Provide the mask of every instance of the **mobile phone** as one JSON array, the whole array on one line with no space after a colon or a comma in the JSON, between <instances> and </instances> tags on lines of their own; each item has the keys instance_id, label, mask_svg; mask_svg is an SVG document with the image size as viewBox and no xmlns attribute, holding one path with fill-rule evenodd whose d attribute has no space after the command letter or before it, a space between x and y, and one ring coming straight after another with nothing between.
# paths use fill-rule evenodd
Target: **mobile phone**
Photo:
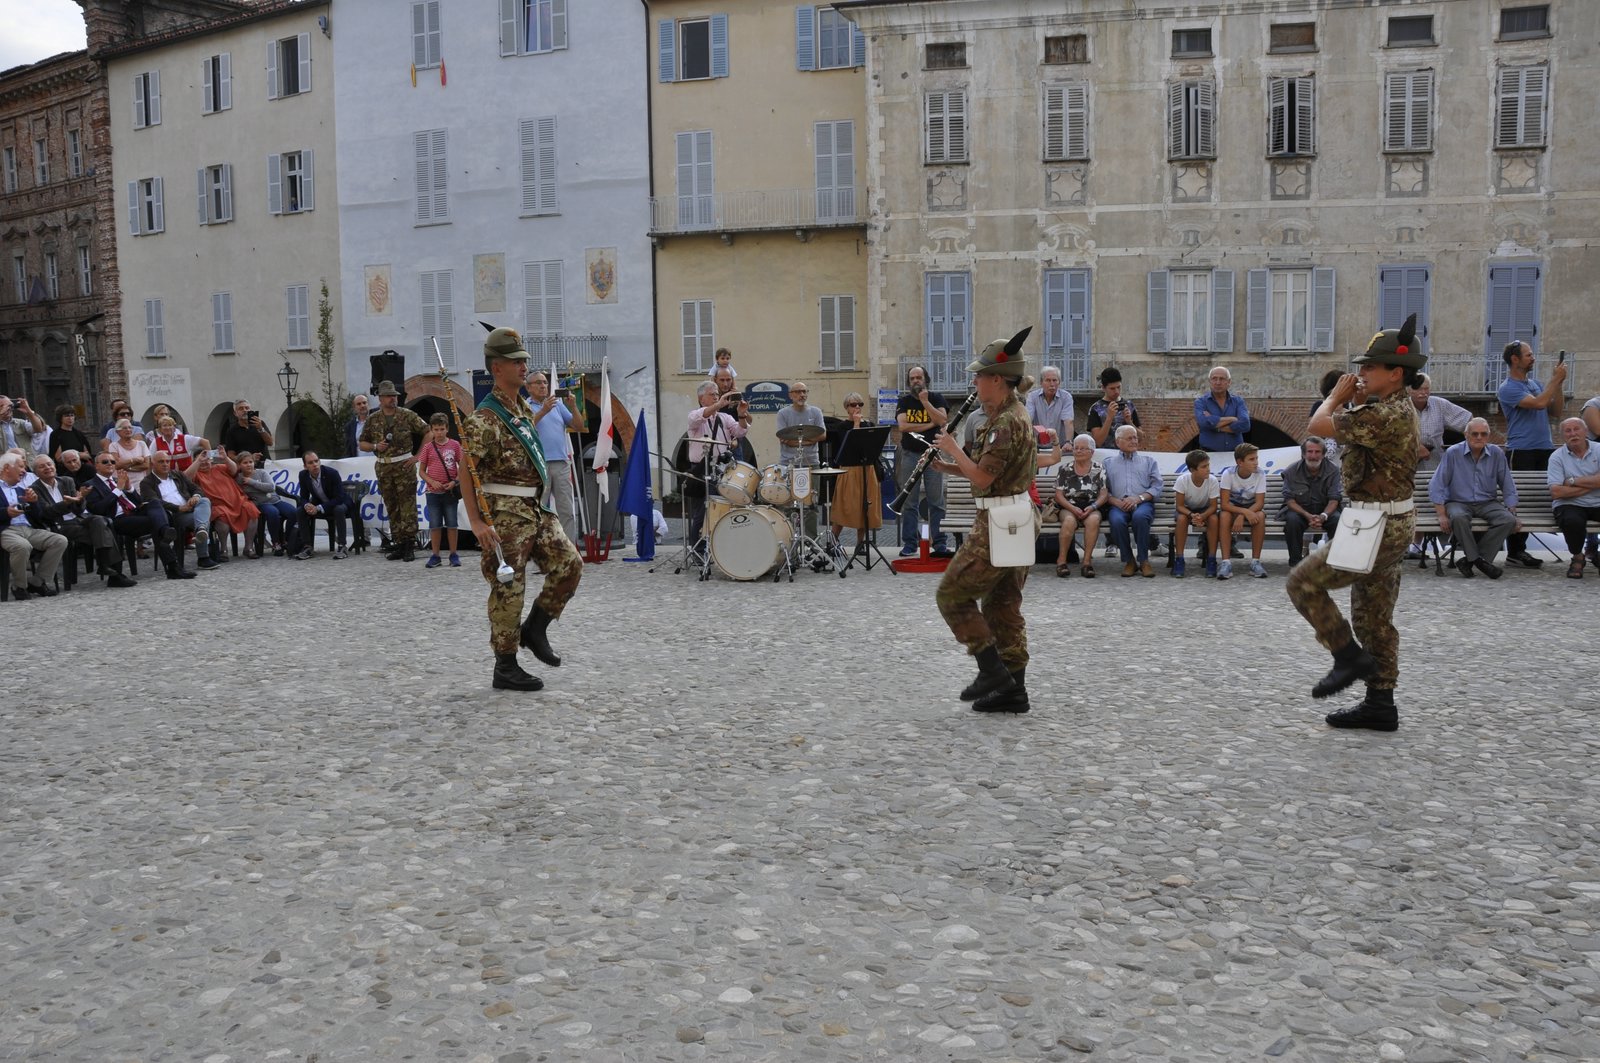
<instances>
[{"instance_id":1,"label":"mobile phone","mask_svg":"<svg viewBox=\"0 0 1600 1063\"><path fill-rule=\"evenodd\" d=\"M1561 350L1558 354L1558 365L1564 364L1567 354L1566 350Z\"/></svg>"},{"instance_id":2,"label":"mobile phone","mask_svg":"<svg viewBox=\"0 0 1600 1063\"><path fill-rule=\"evenodd\" d=\"M565 387L559 387L555 389L553 394L558 398L564 398L570 395L570 389Z\"/></svg>"}]
</instances>

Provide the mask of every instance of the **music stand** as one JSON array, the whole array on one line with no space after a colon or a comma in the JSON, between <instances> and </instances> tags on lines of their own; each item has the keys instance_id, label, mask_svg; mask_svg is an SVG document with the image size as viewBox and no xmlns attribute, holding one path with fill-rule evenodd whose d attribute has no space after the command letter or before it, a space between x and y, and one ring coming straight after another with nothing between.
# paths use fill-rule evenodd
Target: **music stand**
<instances>
[{"instance_id":1,"label":"music stand","mask_svg":"<svg viewBox=\"0 0 1600 1063\"><path fill-rule=\"evenodd\" d=\"M860 484L862 525L857 528L858 546L865 548L852 554L840 576L856 565L859 555L865 558L861 563L863 568L869 571L873 568L872 554L876 553L879 563L888 567L891 573L898 574L876 545L875 537L869 541L868 530L866 477L870 475L876 478L879 458L894 425L878 425L847 429L833 460L835 467L864 469Z\"/></svg>"}]
</instances>

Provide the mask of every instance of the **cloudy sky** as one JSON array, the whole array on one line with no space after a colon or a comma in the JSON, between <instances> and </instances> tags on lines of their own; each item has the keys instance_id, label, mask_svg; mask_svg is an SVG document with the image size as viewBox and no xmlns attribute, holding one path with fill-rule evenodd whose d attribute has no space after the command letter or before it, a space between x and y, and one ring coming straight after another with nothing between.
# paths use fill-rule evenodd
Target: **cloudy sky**
<instances>
[{"instance_id":1,"label":"cloudy sky","mask_svg":"<svg viewBox=\"0 0 1600 1063\"><path fill-rule=\"evenodd\" d=\"M62 52L80 49L86 45L82 9L72 0L0 0L0 9L4 10L5 31L0 33L0 70L34 62Z\"/></svg>"}]
</instances>

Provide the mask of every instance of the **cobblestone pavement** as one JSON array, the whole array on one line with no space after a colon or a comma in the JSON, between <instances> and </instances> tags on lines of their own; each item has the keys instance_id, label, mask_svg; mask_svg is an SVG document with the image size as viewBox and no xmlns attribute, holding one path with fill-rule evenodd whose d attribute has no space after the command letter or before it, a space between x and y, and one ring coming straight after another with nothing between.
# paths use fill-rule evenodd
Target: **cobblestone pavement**
<instances>
[{"instance_id":1,"label":"cobblestone pavement","mask_svg":"<svg viewBox=\"0 0 1600 1063\"><path fill-rule=\"evenodd\" d=\"M1595 725L1595 578L1573 583L1556 564L1493 582L1407 571L1400 605L1402 730L1392 735L1331 732L1306 692L1328 662L1286 600L1281 559L1267 580L1069 579L1038 566L1028 584L1033 714L980 718L954 698L972 670L936 616L932 576L801 574L793 584L697 582L617 560L593 567L552 638L565 660L539 695L492 692L482 581L475 568L425 570L366 557L236 561L183 585L152 579L122 593L91 585L54 600L0 604L10 649L0 720L0 1058L86 1062L819 1060L1486 1061L1600 1059L1600 742Z\"/></svg>"}]
</instances>

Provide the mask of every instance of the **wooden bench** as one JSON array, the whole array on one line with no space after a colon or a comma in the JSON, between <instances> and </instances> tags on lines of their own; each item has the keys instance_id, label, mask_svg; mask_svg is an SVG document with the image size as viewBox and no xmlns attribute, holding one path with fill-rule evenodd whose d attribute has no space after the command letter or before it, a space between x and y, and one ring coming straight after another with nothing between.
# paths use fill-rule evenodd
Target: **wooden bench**
<instances>
[{"instance_id":1,"label":"wooden bench","mask_svg":"<svg viewBox=\"0 0 1600 1063\"><path fill-rule=\"evenodd\" d=\"M1441 527L1428 491L1432 470L1417 473L1414 484L1415 524L1417 533L1428 537L1418 567L1426 569L1432 560L1437 575L1443 575L1447 565L1451 565L1458 547L1452 540L1448 524ZM1522 531L1526 533L1558 534L1546 472L1538 470L1515 470L1511 473L1518 492L1517 515L1522 523ZM1474 532L1486 530L1489 525L1483 519L1473 519Z\"/></svg>"}]
</instances>

